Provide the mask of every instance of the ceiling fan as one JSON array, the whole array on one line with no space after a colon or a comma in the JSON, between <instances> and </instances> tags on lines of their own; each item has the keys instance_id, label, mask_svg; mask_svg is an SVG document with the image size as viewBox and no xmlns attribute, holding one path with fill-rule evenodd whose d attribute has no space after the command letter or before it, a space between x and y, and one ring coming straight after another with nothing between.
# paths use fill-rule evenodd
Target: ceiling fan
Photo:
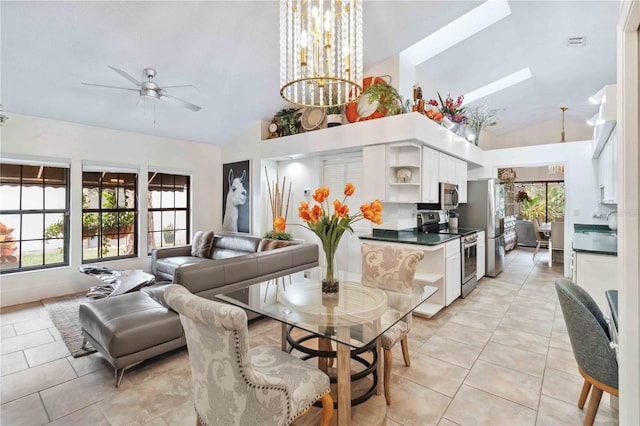
<instances>
[{"instance_id":1,"label":"ceiling fan","mask_svg":"<svg viewBox=\"0 0 640 426\"><path fill-rule=\"evenodd\" d=\"M81 82L86 85L136 91L139 92L141 99L163 99L191 110L195 112L199 111L201 107L168 94L165 90L169 88L186 87L194 87L190 85L167 86L161 87L153 81L157 73L155 69L151 68L145 68L142 73L143 77L148 80L140 82L126 72L112 66L108 67L129 81L137 86L137 88L122 87L99 84Z\"/></svg>"}]
</instances>

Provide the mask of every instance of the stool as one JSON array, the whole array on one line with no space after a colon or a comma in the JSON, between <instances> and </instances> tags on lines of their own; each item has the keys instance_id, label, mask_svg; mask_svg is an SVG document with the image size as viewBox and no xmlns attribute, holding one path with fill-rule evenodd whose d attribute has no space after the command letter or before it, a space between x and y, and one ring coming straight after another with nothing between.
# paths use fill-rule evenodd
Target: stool
<instances>
[{"instance_id":1,"label":"stool","mask_svg":"<svg viewBox=\"0 0 640 426\"><path fill-rule=\"evenodd\" d=\"M116 387L120 385L125 370L149 358L183 346L186 342L178 314L159 303L147 294L142 292L134 292L115 297L95 300L79 305L79 321L84 339L83 346L89 341L115 369Z\"/></svg>"}]
</instances>

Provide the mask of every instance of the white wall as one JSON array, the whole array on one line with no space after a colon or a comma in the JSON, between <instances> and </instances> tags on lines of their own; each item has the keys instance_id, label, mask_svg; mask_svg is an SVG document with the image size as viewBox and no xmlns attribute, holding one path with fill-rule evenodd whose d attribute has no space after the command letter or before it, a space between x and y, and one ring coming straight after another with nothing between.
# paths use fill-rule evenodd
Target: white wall
<instances>
[{"instance_id":1,"label":"white wall","mask_svg":"<svg viewBox=\"0 0 640 426\"><path fill-rule=\"evenodd\" d=\"M146 178L148 170L182 173L191 175L192 197L191 207L192 219L191 226L192 232L202 229L219 229L221 222L221 147L204 144L89 126L11 113L11 118L2 127L0 150L2 159L21 158L35 161L45 159L70 162L71 166L71 229L70 266L64 267L2 275L0 289L0 305L7 306L83 291L96 284L95 280L78 272L81 263L82 247L80 243L82 198L81 183L83 162L115 166L120 165L139 169L139 200L146 200ZM139 232L138 250L139 258L102 263L121 269L137 268L149 270L149 259L146 253L146 232ZM146 214L139 214L139 229L146 229L147 222ZM146 203L140 203L140 212L146 212Z\"/></svg>"},{"instance_id":2,"label":"white wall","mask_svg":"<svg viewBox=\"0 0 640 426\"><path fill-rule=\"evenodd\" d=\"M565 210L565 250L570 250L570 243L573 230L573 224L606 224L606 215L601 218L594 218L593 214L601 214L607 208L599 203L599 192L597 182L597 173L596 160L592 159L592 140L587 141L551 144L485 151L485 167L481 170L474 170L474 176L471 180L483 177L497 177L497 169L505 167L527 167L538 166L550 163L558 164L562 162L565 166L564 178L565 182L566 203ZM570 256L566 253L565 258L565 276L570 276L569 271Z\"/></svg>"},{"instance_id":3,"label":"white wall","mask_svg":"<svg viewBox=\"0 0 640 426\"><path fill-rule=\"evenodd\" d=\"M556 121L549 121L538 123L510 132L502 134L493 133L491 128L481 134L479 141L479 147L485 150L499 149L546 144L560 143L561 136L562 124L560 120ZM584 122L571 122L567 121L565 124L565 140L568 142L588 140L592 139L593 135L593 128Z\"/></svg>"}]
</instances>

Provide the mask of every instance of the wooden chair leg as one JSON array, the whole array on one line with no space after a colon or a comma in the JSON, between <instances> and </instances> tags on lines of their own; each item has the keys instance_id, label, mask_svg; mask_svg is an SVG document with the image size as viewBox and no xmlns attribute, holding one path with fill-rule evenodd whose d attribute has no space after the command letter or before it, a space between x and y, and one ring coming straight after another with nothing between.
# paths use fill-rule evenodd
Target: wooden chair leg
<instances>
[{"instance_id":1,"label":"wooden chair leg","mask_svg":"<svg viewBox=\"0 0 640 426\"><path fill-rule=\"evenodd\" d=\"M196 426L205 426L201 421L200 417L197 413L196 411Z\"/></svg>"},{"instance_id":2,"label":"wooden chair leg","mask_svg":"<svg viewBox=\"0 0 640 426\"><path fill-rule=\"evenodd\" d=\"M585 379L579 398L578 403L578 408L583 409L585 403L589 392L591 388L591 383L590 383Z\"/></svg>"},{"instance_id":3,"label":"wooden chair leg","mask_svg":"<svg viewBox=\"0 0 640 426\"><path fill-rule=\"evenodd\" d=\"M404 335L401 339L401 344L404 361L406 366L410 367L411 363L409 351L408 346L408 342L407 335Z\"/></svg>"},{"instance_id":4,"label":"wooden chair leg","mask_svg":"<svg viewBox=\"0 0 640 426\"><path fill-rule=\"evenodd\" d=\"M384 389L385 397L387 405L390 405L391 401L390 394L390 377L392 366L392 353L391 349L385 348L384 349Z\"/></svg>"},{"instance_id":5,"label":"wooden chair leg","mask_svg":"<svg viewBox=\"0 0 640 426\"><path fill-rule=\"evenodd\" d=\"M322 407L322 411L321 426L329 426L333 414L334 408L334 404L333 399L330 392L326 393L321 399Z\"/></svg>"},{"instance_id":6,"label":"wooden chair leg","mask_svg":"<svg viewBox=\"0 0 640 426\"><path fill-rule=\"evenodd\" d=\"M584 426L592 426L596 415L603 392L603 390L595 386L593 386L591 393L591 397L590 397L588 406L587 411L584 422Z\"/></svg>"}]
</instances>

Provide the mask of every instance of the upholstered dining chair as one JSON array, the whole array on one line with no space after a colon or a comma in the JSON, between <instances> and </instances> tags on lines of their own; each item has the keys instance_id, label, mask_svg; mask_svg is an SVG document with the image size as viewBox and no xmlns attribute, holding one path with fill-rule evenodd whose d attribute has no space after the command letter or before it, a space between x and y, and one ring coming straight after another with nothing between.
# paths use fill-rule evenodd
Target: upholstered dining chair
<instances>
[{"instance_id":1,"label":"upholstered dining chair","mask_svg":"<svg viewBox=\"0 0 640 426\"><path fill-rule=\"evenodd\" d=\"M554 282L569 336L572 348L580 373L585 379L578 401L578 407L582 409L591 390L591 395L584 422L584 426L591 426L595 418L603 392L604 391L618 397L618 366L615 351L610 346L610 337L607 323L601 311L591 296L581 287L566 279L561 279Z\"/></svg>"},{"instance_id":2,"label":"upholstered dining chair","mask_svg":"<svg viewBox=\"0 0 640 426\"><path fill-rule=\"evenodd\" d=\"M541 222L539 218L535 218L532 222L533 223L534 231L536 238L536 246L533 255L533 260L534 260L540 248L547 248L548 250L549 244L549 237L540 231Z\"/></svg>"},{"instance_id":3,"label":"upholstered dining chair","mask_svg":"<svg viewBox=\"0 0 640 426\"><path fill-rule=\"evenodd\" d=\"M287 425L306 412L319 399L322 403L322 425L329 425L333 412L333 400L330 393L330 380L325 373L295 357L274 347L264 346L250 348L246 312L238 307L202 298L191 293L180 285L172 284L165 290L165 298L168 304L179 313L186 337L192 373L195 409L197 416L196 425Z\"/></svg>"},{"instance_id":4,"label":"upholstered dining chair","mask_svg":"<svg viewBox=\"0 0 640 426\"><path fill-rule=\"evenodd\" d=\"M388 245L363 244L361 249L362 253L362 284L394 291L401 293L410 293L414 286L413 282L417 266L424 256L424 252L420 250L413 250L401 247ZM381 344L384 354L384 392L387 405L391 404L390 385L390 376L393 363L392 356L392 348L400 340L405 366L410 367L410 359L407 336L411 328L412 320L412 314L410 313L397 322L381 336ZM395 321L395 318L390 318L386 315L382 316L382 327L388 326L389 321ZM392 308L394 303L393 298L389 298L388 303Z\"/></svg>"}]
</instances>

